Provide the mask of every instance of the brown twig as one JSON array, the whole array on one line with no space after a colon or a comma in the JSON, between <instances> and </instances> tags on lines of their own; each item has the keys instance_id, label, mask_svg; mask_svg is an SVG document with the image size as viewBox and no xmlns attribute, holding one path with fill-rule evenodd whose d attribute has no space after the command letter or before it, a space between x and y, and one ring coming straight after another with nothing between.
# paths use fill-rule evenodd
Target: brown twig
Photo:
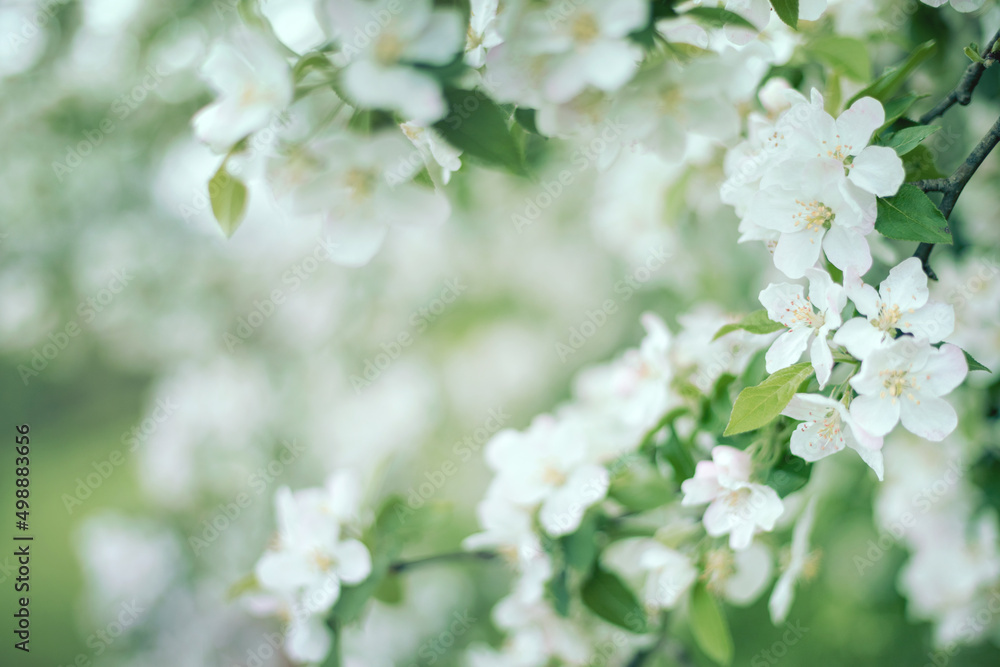
<instances>
[{"instance_id":1,"label":"brown twig","mask_svg":"<svg viewBox=\"0 0 1000 667\"><path fill-rule=\"evenodd\" d=\"M955 104L965 106L969 104L974 90L978 84L986 68L992 64L1000 55L994 51L994 47L1000 38L1000 29L986 44L980 55L981 61L970 63L958 85L942 100L933 108L920 117L919 123L925 125L942 115Z\"/></svg>"}]
</instances>

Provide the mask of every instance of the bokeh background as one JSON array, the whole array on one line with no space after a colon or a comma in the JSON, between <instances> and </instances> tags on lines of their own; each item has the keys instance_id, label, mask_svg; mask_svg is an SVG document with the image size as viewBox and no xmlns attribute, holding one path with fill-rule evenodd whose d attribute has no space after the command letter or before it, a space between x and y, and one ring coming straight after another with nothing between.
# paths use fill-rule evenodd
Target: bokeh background
<instances>
[{"instance_id":1,"label":"bokeh background","mask_svg":"<svg viewBox=\"0 0 1000 667\"><path fill-rule=\"evenodd\" d=\"M273 531L272 495L279 486L316 486L335 467L352 467L363 473L372 503L394 491L407 496L451 460L459 470L431 494L448 516L412 555L452 549L475 527L473 509L489 478L478 454L464 461L455 446L466 437L479 444L492 416L503 415L504 426L521 427L568 395L573 374L586 364L607 359L641 339L640 312L655 310L676 329L682 312L692 321L752 310L760 286L777 279L762 248L736 245L736 217L718 201L722 148L697 141L683 166L629 153L603 172L593 159L527 228L511 221L542 193L540 182L577 156L573 144L554 141L533 158L534 180L469 166L454 176L452 219L439 230L394 233L371 265L356 270L321 261L322 231L285 216L261 190L253 190L248 218L231 240L225 240L211 217L205 187L220 160L191 136L190 117L212 97L197 71L212 42L237 20L230 3L130 0L0 2L0 358L4 439L0 485L4 545L13 533L13 425L31 425L32 642L30 656L11 650L12 549L0 548L0 608L4 619L0 662L6 665L243 665L274 622L254 618L227 592L251 568ZM896 543L862 576L851 561L879 536L872 520L874 485L859 461L845 460L836 467L842 502L824 509L815 539L824 556L818 578L800 590L791 619L808 630L788 651L785 664L925 665L930 647L930 625L908 620L895 578L907 552ZM399 605L376 603L364 626L347 639L372 665L419 664L418 647L448 626L452 612L466 610L480 620L461 641L497 639L485 619L504 586L505 573L475 565L415 572ZM997 159L978 174L959 204L956 247L935 252L939 299L955 302L961 328L993 331L992 337L955 337L981 361L997 369L1000 289ZM932 36L941 49L912 82L913 89L942 94L962 72L961 45L982 39L978 27L1000 24L996 7L971 17L906 3L875 3L865 25L832 10L832 19L873 38L873 58L880 68ZM997 116L999 76L989 70L970 109L953 111L944 120L951 140L933 148L940 164L950 168ZM763 601L731 615L739 665L749 664L786 632L769 624ZM978 378L961 396L968 424L960 438L996 443L988 379ZM316 36L309 2L267 0L263 7L279 33L307 43ZM556 349L609 298L618 309L570 356ZM997 665L998 651L988 644L963 649L949 665ZM670 257L633 291L620 287L657 253ZM792 60L782 73L807 90L814 64ZM884 244L876 249L883 268L913 250ZM386 368L364 374L382 352L393 358ZM233 515L228 507L241 492L252 500ZM410 333L412 345L393 347L400 333ZM230 520L222 532L209 528L222 515ZM437 662L453 665L461 652L452 651ZM115 621L135 617L117 637ZM909 8L902 22L892 23L899 6Z\"/></svg>"}]
</instances>

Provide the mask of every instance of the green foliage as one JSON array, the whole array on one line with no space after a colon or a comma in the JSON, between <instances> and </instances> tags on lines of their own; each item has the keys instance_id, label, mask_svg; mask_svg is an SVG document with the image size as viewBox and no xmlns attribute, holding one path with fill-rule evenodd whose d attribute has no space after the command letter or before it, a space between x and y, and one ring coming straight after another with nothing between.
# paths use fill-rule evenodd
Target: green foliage
<instances>
[{"instance_id":1,"label":"green foliage","mask_svg":"<svg viewBox=\"0 0 1000 667\"><path fill-rule=\"evenodd\" d=\"M597 548L596 539L600 524L600 515L598 510L592 508L584 516L578 529L573 533L561 538L564 550L566 566L580 572L589 572L597 557Z\"/></svg>"},{"instance_id":2,"label":"green foliage","mask_svg":"<svg viewBox=\"0 0 1000 667\"><path fill-rule=\"evenodd\" d=\"M682 15L693 18L699 22L710 27L719 28L729 25L752 30L756 32L757 28L742 16L734 12L718 7L695 7L687 11Z\"/></svg>"},{"instance_id":3,"label":"green foliage","mask_svg":"<svg viewBox=\"0 0 1000 667\"><path fill-rule=\"evenodd\" d=\"M873 82L854 95L847 103L848 107L859 99L870 96L884 103L902 86L913 72L927 59L933 54L936 48L935 40L930 40L915 48L903 63L896 67L887 68L885 72Z\"/></svg>"},{"instance_id":4,"label":"green foliage","mask_svg":"<svg viewBox=\"0 0 1000 667\"><path fill-rule=\"evenodd\" d=\"M786 454L776 465L769 470L765 481L767 485L775 489L779 496L784 497L804 487L809 480L813 465L794 455Z\"/></svg>"},{"instance_id":5,"label":"green foliage","mask_svg":"<svg viewBox=\"0 0 1000 667\"><path fill-rule=\"evenodd\" d=\"M774 373L757 386L745 388L738 396L724 435L729 436L761 428L777 418L803 383L812 375L813 369L811 363L799 363Z\"/></svg>"},{"instance_id":6,"label":"green foliage","mask_svg":"<svg viewBox=\"0 0 1000 667\"><path fill-rule=\"evenodd\" d=\"M605 570L597 568L583 585L581 594L584 604L597 615L608 622L638 634L646 632L648 628L648 619L644 609L634 594L617 576Z\"/></svg>"},{"instance_id":7,"label":"green foliage","mask_svg":"<svg viewBox=\"0 0 1000 667\"><path fill-rule=\"evenodd\" d=\"M675 488L663 476L646 464L640 469L640 461L635 461L624 472L614 477L609 490L609 496L631 511L647 511L664 505L675 499Z\"/></svg>"},{"instance_id":8,"label":"green foliage","mask_svg":"<svg viewBox=\"0 0 1000 667\"><path fill-rule=\"evenodd\" d=\"M799 4L798 0L771 0L771 5L778 16L782 21L793 29L797 29L797 24L799 12Z\"/></svg>"},{"instance_id":9,"label":"green foliage","mask_svg":"<svg viewBox=\"0 0 1000 667\"><path fill-rule=\"evenodd\" d=\"M969 371L984 371L991 374L992 372L989 368L984 365L976 360L971 354L963 349L963 353L966 359L968 365Z\"/></svg>"},{"instance_id":10,"label":"green foliage","mask_svg":"<svg viewBox=\"0 0 1000 667\"><path fill-rule=\"evenodd\" d=\"M934 155L927 146L919 145L903 156L903 162L907 181L911 181L942 178L946 175L938 169L935 162Z\"/></svg>"},{"instance_id":11,"label":"green foliage","mask_svg":"<svg viewBox=\"0 0 1000 667\"><path fill-rule=\"evenodd\" d=\"M690 622L692 633L698 645L705 654L720 665L727 666L732 663L734 648L732 636L728 622L717 601L708 591L703 583L698 583L693 589L690 604Z\"/></svg>"},{"instance_id":12,"label":"green foliage","mask_svg":"<svg viewBox=\"0 0 1000 667\"><path fill-rule=\"evenodd\" d=\"M883 104L885 115L885 120L879 132L887 128L905 115L916 101L927 96L914 93L907 93L907 94L893 99Z\"/></svg>"},{"instance_id":13,"label":"green foliage","mask_svg":"<svg viewBox=\"0 0 1000 667\"><path fill-rule=\"evenodd\" d=\"M724 335L736 330L744 330L754 334L768 334L783 329L783 325L770 319L767 314L766 310L761 309L751 313L745 317L738 323L728 324L719 329L714 336L713 341Z\"/></svg>"},{"instance_id":14,"label":"green foliage","mask_svg":"<svg viewBox=\"0 0 1000 667\"><path fill-rule=\"evenodd\" d=\"M913 150L925 139L933 134L941 127L934 125L928 126L918 125L901 129L889 136L885 143L885 145L894 149L898 155L903 156Z\"/></svg>"},{"instance_id":15,"label":"green foliage","mask_svg":"<svg viewBox=\"0 0 1000 667\"><path fill-rule=\"evenodd\" d=\"M227 238L231 237L241 224L245 215L247 206L247 188L242 182L230 174L226 168L225 160L210 180L208 186L212 211L220 227Z\"/></svg>"},{"instance_id":16,"label":"green foliage","mask_svg":"<svg viewBox=\"0 0 1000 667\"><path fill-rule=\"evenodd\" d=\"M872 65L867 46L864 42L853 38L834 35L825 35L817 38L810 42L807 48L808 53L831 67L836 71L856 81L868 81L871 76Z\"/></svg>"},{"instance_id":17,"label":"green foliage","mask_svg":"<svg viewBox=\"0 0 1000 667\"><path fill-rule=\"evenodd\" d=\"M492 100L480 91L446 88L445 95L449 109L447 117L433 125L447 141L464 152L466 157L471 157L492 166L504 168L516 174L525 174L524 159L518 142L513 138L508 123L508 115Z\"/></svg>"},{"instance_id":18,"label":"green foliage","mask_svg":"<svg viewBox=\"0 0 1000 667\"><path fill-rule=\"evenodd\" d=\"M894 239L941 244L951 244L952 240L947 221L937 207L924 192L915 186L904 184L895 196L878 200L877 209L876 230L886 237Z\"/></svg>"}]
</instances>

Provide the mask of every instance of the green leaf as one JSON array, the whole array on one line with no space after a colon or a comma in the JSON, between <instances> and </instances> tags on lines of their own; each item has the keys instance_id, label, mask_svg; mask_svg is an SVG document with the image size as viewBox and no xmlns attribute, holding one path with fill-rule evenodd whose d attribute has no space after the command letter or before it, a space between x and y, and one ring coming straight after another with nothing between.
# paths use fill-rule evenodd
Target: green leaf
<instances>
[{"instance_id":1,"label":"green leaf","mask_svg":"<svg viewBox=\"0 0 1000 667\"><path fill-rule=\"evenodd\" d=\"M817 38L808 45L807 51L832 67L840 71L846 76L857 81L866 81L870 79L872 66L867 45L863 42L854 38L830 35Z\"/></svg>"},{"instance_id":2,"label":"green leaf","mask_svg":"<svg viewBox=\"0 0 1000 667\"><path fill-rule=\"evenodd\" d=\"M387 604L395 605L401 602L403 598L403 589L400 575L390 575L383 578L373 593L373 597L378 600Z\"/></svg>"},{"instance_id":3,"label":"green leaf","mask_svg":"<svg viewBox=\"0 0 1000 667\"><path fill-rule=\"evenodd\" d=\"M609 492L609 496L630 510L639 512L646 511L665 505L675 499L675 490L665 477L652 470L648 470L648 466L637 471L633 468L639 468L639 461L634 461L632 466L623 473L613 478Z\"/></svg>"},{"instance_id":4,"label":"green leaf","mask_svg":"<svg viewBox=\"0 0 1000 667\"><path fill-rule=\"evenodd\" d=\"M519 146L510 132L507 114L491 99L479 91L447 88L445 94L449 109L448 115L434 126L449 143L462 150L467 155L481 160L488 164L505 168L516 174L525 174L524 160Z\"/></svg>"},{"instance_id":5,"label":"green leaf","mask_svg":"<svg viewBox=\"0 0 1000 667\"><path fill-rule=\"evenodd\" d=\"M905 115L916 101L927 96L914 93L909 93L884 103L885 120L879 131L880 132Z\"/></svg>"},{"instance_id":6,"label":"green leaf","mask_svg":"<svg viewBox=\"0 0 1000 667\"><path fill-rule=\"evenodd\" d=\"M978 44L973 43L963 49L965 54L972 62L980 64L985 64L985 61L980 54Z\"/></svg>"},{"instance_id":7,"label":"green leaf","mask_svg":"<svg viewBox=\"0 0 1000 667\"><path fill-rule=\"evenodd\" d=\"M791 493L800 489L808 482L811 474L812 464L794 455L788 454L769 471L765 483L775 489L779 496L783 498Z\"/></svg>"},{"instance_id":8,"label":"green leaf","mask_svg":"<svg viewBox=\"0 0 1000 667\"><path fill-rule=\"evenodd\" d=\"M208 186L212 211L220 227L227 238L231 237L241 224L247 208L247 190L245 185L229 173L226 167L226 160L210 180Z\"/></svg>"},{"instance_id":9,"label":"green leaf","mask_svg":"<svg viewBox=\"0 0 1000 667\"><path fill-rule=\"evenodd\" d=\"M751 313L745 317L738 323L728 324L720 328L713 337L713 341L733 331L740 330L744 330L754 334L768 334L783 329L783 325L770 319L767 314L767 310L761 309Z\"/></svg>"},{"instance_id":10,"label":"green leaf","mask_svg":"<svg viewBox=\"0 0 1000 667\"><path fill-rule=\"evenodd\" d=\"M973 356L963 349L964 354L968 365L969 371L984 371L988 373L992 374L992 371L987 367L972 357Z\"/></svg>"},{"instance_id":11,"label":"green leaf","mask_svg":"<svg viewBox=\"0 0 1000 667\"><path fill-rule=\"evenodd\" d=\"M741 15L725 9L717 7L695 7L683 13L683 16L687 16L695 19L702 23L711 27L720 28L730 25L741 28L745 28L757 32L758 28Z\"/></svg>"},{"instance_id":12,"label":"green leaf","mask_svg":"<svg viewBox=\"0 0 1000 667\"><path fill-rule=\"evenodd\" d=\"M628 631L639 634L646 632L648 628L648 620L644 609L632 591L615 575L598 567L584 584L581 591L582 600L587 607L601 618Z\"/></svg>"},{"instance_id":13,"label":"green leaf","mask_svg":"<svg viewBox=\"0 0 1000 667\"><path fill-rule=\"evenodd\" d=\"M946 175L938 169L936 165L934 153L927 147L922 145L918 145L903 157L903 161L906 181L943 178Z\"/></svg>"},{"instance_id":14,"label":"green leaf","mask_svg":"<svg viewBox=\"0 0 1000 667\"><path fill-rule=\"evenodd\" d=\"M796 30L799 13L799 4L798 0L771 0L771 4L779 18L786 24Z\"/></svg>"},{"instance_id":15,"label":"green leaf","mask_svg":"<svg viewBox=\"0 0 1000 667\"><path fill-rule=\"evenodd\" d=\"M717 601L707 590L704 584L700 583L693 588L690 607L690 621L692 633L698 645L705 654L720 665L727 666L731 664L733 658L734 648L733 641L728 622Z\"/></svg>"},{"instance_id":16,"label":"green leaf","mask_svg":"<svg viewBox=\"0 0 1000 667\"><path fill-rule=\"evenodd\" d=\"M556 612L563 617L568 617L569 613L570 595L568 585L568 574L567 570L564 566L546 583L545 588Z\"/></svg>"},{"instance_id":17,"label":"green leaf","mask_svg":"<svg viewBox=\"0 0 1000 667\"><path fill-rule=\"evenodd\" d=\"M522 107L518 107L514 112L515 121L523 128L529 132L537 135L542 136L537 127L536 122L536 118L537 114L535 109Z\"/></svg>"},{"instance_id":18,"label":"green leaf","mask_svg":"<svg viewBox=\"0 0 1000 667\"><path fill-rule=\"evenodd\" d=\"M917 147L922 141L936 132L941 127L936 125L926 126L918 126L903 128L894 133L886 140L885 145L894 149L898 155L902 156L908 153Z\"/></svg>"},{"instance_id":19,"label":"green leaf","mask_svg":"<svg viewBox=\"0 0 1000 667\"><path fill-rule=\"evenodd\" d=\"M729 436L761 428L775 419L787 405L802 383L812 375L813 369L811 363L799 363L773 373L759 385L743 389L735 402L730 420L723 435Z\"/></svg>"},{"instance_id":20,"label":"green leaf","mask_svg":"<svg viewBox=\"0 0 1000 667\"><path fill-rule=\"evenodd\" d=\"M875 228L883 235L892 239L940 244L951 244L952 240L947 221L937 207L923 191L912 185L904 184L895 196L877 200L877 216Z\"/></svg>"},{"instance_id":21,"label":"green leaf","mask_svg":"<svg viewBox=\"0 0 1000 667\"><path fill-rule=\"evenodd\" d=\"M597 556L596 536L599 526L599 517L597 512L592 510L586 513L578 529L573 533L562 538L566 562L567 566L581 572L589 572Z\"/></svg>"},{"instance_id":22,"label":"green leaf","mask_svg":"<svg viewBox=\"0 0 1000 667\"><path fill-rule=\"evenodd\" d=\"M873 82L853 96L846 104L847 108L860 98L870 96L884 103L894 94L917 68L928 58L932 55L936 47L935 40L930 40L915 48L900 66L887 68L885 72Z\"/></svg>"}]
</instances>

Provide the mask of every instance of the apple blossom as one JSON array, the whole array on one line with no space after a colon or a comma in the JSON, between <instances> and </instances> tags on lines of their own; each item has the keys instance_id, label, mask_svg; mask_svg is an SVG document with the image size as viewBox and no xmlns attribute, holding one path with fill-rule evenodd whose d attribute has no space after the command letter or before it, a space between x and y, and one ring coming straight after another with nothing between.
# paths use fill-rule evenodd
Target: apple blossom
<instances>
[{"instance_id":1,"label":"apple blossom","mask_svg":"<svg viewBox=\"0 0 1000 667\"><path fill-rule=\"evenodd\" d=\"M641 601L649 612L673 608L684 594L696 580L698 574L689 557L651 538L632 538L615 542L606 549L602 556L605 565L622 574L628 582L637 582L637 589L642 591Z\"/></svg>"},{"instance_id":2,"label":"apple blossom","mask_svg":"<svg viewBox=\"0 0 1000 667\"><path fill-rule=\"evenodd\" d=\"M735 550L744 550L751 545L754 534L760 530L771 531L784 508L782 502L775 491L768 486L749 482L751 467L750 457L744 452L725 445L720 445L712 448L712 461L702 461L697 464L694 477L682 483L683 500L681 505L690 506L710 503L702 519L707 533L714 538L728 533L730 547Z\"/></svg>"},{"instance_id":3,"label":"apple blossom","mask_svg":"<svg viewBox=\"0 0 1000 667\"><path fill-rule=\"evenodd\" d=\"M801 421L791 437L791 452L809 462L816 461L849 447L857 452L882 481L884 470L882 451L882 438L872 436L857 425L842 402L819 394L796 394L781 413L786 416Z\"/></svg>"},{"instance_id":4,"label":"apple blossom","mask_svg":"<svg viewBox=\"0 0 1000 667\"><path fill-rule=\"evenodd\" d=\"M433 76L416 68L411 64L446 65L461 51L464 28L461 16L456 10L434 8L431 0L378 0L372 3L355 0L324 0L322 4L333 36L341 41L342 48L335 62L343 66L342 85L348 97L362 107L393 110L412 120L423 123L435 122L445 115L446 107L439 83ZM372 37L367 32L374 23L377 33Z\"/></svg>"},{"instance_id":5,"label":"apple blossom","mask_svg":"<svg viewBox=\"0 0 1000 667\"><path fill-rule=\"evenodd\" d=\"M483 67L487 51L503 42L496 28L498 5L499 0L471 0L470 23L467 34L465 59L468 65L475 68Z\"/></svg>"},{"instance_id":6,"label":"apple blossom","mask_svg":"<svg viewBox=\"0 0 1000 667\"><path fill-rule=\"evenodd\" d=\"M962 351L956 346L947 344L938 349L932 347L927 341L909 336L902 336L886 346L872 351L862 363L859 373L851 378L850 385L860 394L851 401L850 414L857 426L874 436L885 436L900 420L906 429L919 436L939 442L957 427L957 416L953 407L940 397L950 392L965 379L969 367Z\"/></svg>"},{"instance_id":7,"label":"apple blossom","mask_svg":"<svg viewBox=\"0 0 1000 667\"><path fill-rule=\"evenodd\" d=\"M233 35L231 42L217 43L200 71L219 96L214 102L197 113L193 120L195 134L216 152L223 153L243 138L264 127L291 103L293 92L292 72L285 60L270 43L255 33L248 31L240 31Z\"/></svg>"},{"instance_id":8,"label":"apple blossom","mask_svg":"<svg viewBox=\"0 0 1000 667\"><path fill-rule=\"evenodd\" d=\"M772 373L796 363L812 339L810 357L821 387L829 380L833 365L833 359L828 340L828 334L842 323L840 313L846 304L846 296L841 286L834 283L827 272L816 269L808 269L809 285L808 299L803 293L802 287L785 283L771 284L759 294L759 300L766 309L769 318L784 325L788 330L776 339L766 354L766 370Z\"/></svg>"},{"instance_id":9,"label":"apple blossom","mask_svg":"<svg viewBox=\"0 0 1000 667\"><path fill-rule=\"evenodd\" d=\"M855 358L864 359L874 350L887 344L896 330L937 343L951 335L954 329L954 308L949 304L928 301L927 277L918 258L910 257L889 271L889 275L881 284L877 293L873 287L862 282L856 274L845 274L845 290L857 309L865 317L854 318L845 323L834 336L834 342L845 347Z\"/></svg>"}]
</instances>

